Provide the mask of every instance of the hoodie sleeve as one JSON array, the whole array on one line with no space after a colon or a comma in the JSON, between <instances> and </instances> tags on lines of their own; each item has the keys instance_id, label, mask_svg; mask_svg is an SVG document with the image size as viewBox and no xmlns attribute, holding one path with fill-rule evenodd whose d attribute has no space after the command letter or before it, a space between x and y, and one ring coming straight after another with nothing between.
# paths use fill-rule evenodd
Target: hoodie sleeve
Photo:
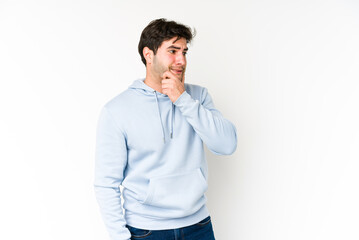
<instances>
[{"instance_id":1,"label":"hoodie sleeve","mask_svg":"<svg viewBox=\"0 0 359 240\"><path fill-rule=\"evenodd\" d=\"M116 125L107 109L103 107L98 123L97 129L95 171L95 176L94 185L96 198L99 205L101 214L104 222L112 240L129 240L131 236L129 231L126 227L126 222L124 218L121 202L121 195L120 188L123 178L123 173L127 163L127 150L125 136Z\"/></svg>"},{"instance_id":2,"label":"hoodie sleeve","mask_svg":"<svg viewBox=\"0 0 359 240\"><path fill-rule=\"evenodd\" d=\"M185 117L202 140L212 152L218 155L229 155L233 153L237 146L237 141L236 128L231 122L224 118L220 112L215 108L211 97L206 88L202 88L201 98L201 102L198 100L194 100L187 91L183 92L181 96L174 103Z\"/></svg>"}]
</instances>

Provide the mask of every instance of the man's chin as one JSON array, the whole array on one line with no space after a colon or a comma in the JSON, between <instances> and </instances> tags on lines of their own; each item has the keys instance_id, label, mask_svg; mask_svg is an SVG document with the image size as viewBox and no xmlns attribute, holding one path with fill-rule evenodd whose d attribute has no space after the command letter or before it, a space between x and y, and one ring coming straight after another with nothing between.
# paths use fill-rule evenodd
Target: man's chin
<instances>
[{"instance_id":1,"label":"man's chin","mask_svg":"<svg viewBox=\"0 0 359 240\"><path fill-rule=\"evenodd\" d=\"M176 74L176 76L180 79L181 83L183 79L183 75L185 74L181 73L180 74Z\"/></svg>"},{"instance_id":2,"label":"man's chin","mask_svg":"<svg viewBox=\"0 0 359 240\"><path fill-rule=\"evenodd\" d=\"M181 82L183 82L183 74L181 74L178 76Z\"/></svg>"}]
</instances>

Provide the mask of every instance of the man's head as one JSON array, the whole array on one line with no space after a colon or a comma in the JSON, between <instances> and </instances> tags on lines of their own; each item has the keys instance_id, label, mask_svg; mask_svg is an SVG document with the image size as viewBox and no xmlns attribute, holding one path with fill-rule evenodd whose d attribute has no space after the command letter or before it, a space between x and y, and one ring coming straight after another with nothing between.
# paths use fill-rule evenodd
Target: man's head
<instances>
[{"instance_id":1,"label":"man's head","mask_svg":"<svg viewBox=\"0 0 359 240\"><path fill-rule=\"evenodd\" d=\"M151 21L148 25L142 32L139 43L138 48L139 53L144 64L147 65L146 58L144 55L143 51L145 47L149 48L155 56L157 53L157 51L164 41L169 40L175 37L176 38L174 42L182 38L185 39L186 43L190 43L194 35L190 28L184 25L177 23L173 21L168 21L162 18Z\"/></svg>"}]
</instances>

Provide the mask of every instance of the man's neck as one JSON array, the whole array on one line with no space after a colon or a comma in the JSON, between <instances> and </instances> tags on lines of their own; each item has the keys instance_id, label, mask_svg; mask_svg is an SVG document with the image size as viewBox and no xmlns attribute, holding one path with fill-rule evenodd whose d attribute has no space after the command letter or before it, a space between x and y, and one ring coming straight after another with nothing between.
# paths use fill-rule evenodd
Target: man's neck
<instances>
[{"instance_id":1,"label":"man's neck","mask_svg":"<svg viewBox=\"0 0 359 240\"><path fill-rule=\"evenodd\" d=\"M161 79L157 78L154 77L147 73L146 76L146 80L145 78L144 83L156 91L162 93L162 86Z\"/></svg>"}]
</instances>

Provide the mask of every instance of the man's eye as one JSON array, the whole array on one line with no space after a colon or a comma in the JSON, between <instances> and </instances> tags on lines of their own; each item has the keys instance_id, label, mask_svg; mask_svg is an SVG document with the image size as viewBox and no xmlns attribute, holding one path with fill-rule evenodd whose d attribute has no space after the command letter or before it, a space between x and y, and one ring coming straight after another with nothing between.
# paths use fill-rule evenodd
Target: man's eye
<instances>
[{"instance_id":1,"label":"man's eye","mask_svg":"<svg viewBox=\"0 0 359 240\"><path fill-rule=\"evenodd\" d=\"M183 52L183 55L187 55L187 52Z\"/></svg>"},{"instance_id":2,"label":"man's eye","mask_svg":"<svg viewBox=\"0 0 359 240\"><path fill-rule=\"evenodd\" d=\"M173 54L175 53L175 50L170 50L169 52Z\"/></svg>"}]
</instances>

